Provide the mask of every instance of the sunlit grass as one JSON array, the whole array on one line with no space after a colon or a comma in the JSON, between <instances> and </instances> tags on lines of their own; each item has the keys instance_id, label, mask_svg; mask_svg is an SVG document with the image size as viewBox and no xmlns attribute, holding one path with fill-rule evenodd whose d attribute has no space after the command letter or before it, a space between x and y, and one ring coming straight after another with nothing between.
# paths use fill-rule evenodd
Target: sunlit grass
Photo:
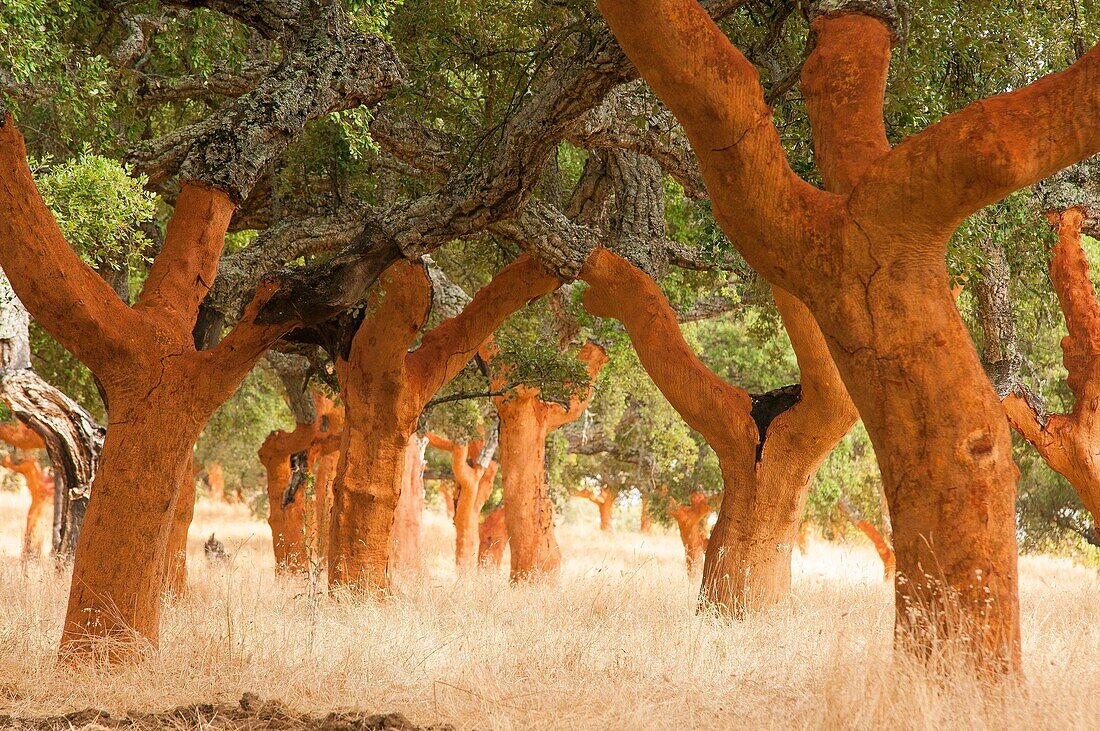
<instances>
[{"instance_id":1,"label":"sunlit grass","mask_svg":"<svg viewBox=\"0 0 1100 731\"><path fill-rule=\"evenodd\" d=\"M512 588L503 573L456 580L452 566L453 530L437 512L429 512L426 531L427 568L422 575L401 578L390 601L362 606L332 602L307 581L275 579L267 525L251 518L245 509L200 503L191 535L191 597L166 609L161 651L141 665L107 675L59 670L53 660L68 583L47 568L22 569L18 555L25 497L0 493L0 712L39 716L86 708L152 711L195 702L235 702L245 690L312 712L352 708L375 712L400 711L419 723L451 722L460 728L708 729L748 728L1095 728L1100 699L1100 584L1094 572L1054 558L1025 558L1021 564L1026 676L1023 687L986 688L960 677L932 679L891 661L892 595L881 579L881 566L869 546L814 543L807 557L796 556L794 598L790 605L742 623L728 623L695 613L695 587L685 574L679 542L672 534L598 533L593 519L558 528L566 564L560 586ZM201 546L214 531L234 556L228 569L206 566Z\"/></svg>"}]
</instances>

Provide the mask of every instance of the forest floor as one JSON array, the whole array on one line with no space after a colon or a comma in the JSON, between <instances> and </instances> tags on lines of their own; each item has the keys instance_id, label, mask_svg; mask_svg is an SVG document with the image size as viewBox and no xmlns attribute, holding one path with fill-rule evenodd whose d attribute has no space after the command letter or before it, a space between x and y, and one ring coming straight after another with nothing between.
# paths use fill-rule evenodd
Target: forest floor
<instances>
[{"instance_id":1,"label":"forest floor","mask_svg":"<svg viewBox=\"0 0 1100 731\"><path fill-rule=\"evenodd\" d=\"M429 510L425 541L427 565L423 574L399 577L393 598L366 606L331 601L310 581L275 579L268 528L240 506L199 505L190 538L191 595L166 609L160 651L138 666L105 672L60 669L54 657L68 587L66 578L44 568L21 566L18 555L25 495L0 495L0 728L132 729L414 728L413 724L448 724L457 729L709 729L746 728L1052 729L1095 728L1100 690L1100 581L1095 571L1055 558L1026 557L1020 562L1026 679L1017 685L985 686L952 672L933 677L891 658L892 592L869 545L814 542L805 557L796 555L794 597L790 604L738 624L695 613L695 584L686 576L679 542L673 533L637 534L633 516L612 536L595 530L593 514L571 508L558 534L566 560L560 585L544 587L509 587L504 571L456 580L453 568L453 530L436 510ZM206 565L201 544L213 531L233 554L227 568ZM89 708L112 714L98 719L91 713L62 717Z\"/></svg>"}]
</instances>

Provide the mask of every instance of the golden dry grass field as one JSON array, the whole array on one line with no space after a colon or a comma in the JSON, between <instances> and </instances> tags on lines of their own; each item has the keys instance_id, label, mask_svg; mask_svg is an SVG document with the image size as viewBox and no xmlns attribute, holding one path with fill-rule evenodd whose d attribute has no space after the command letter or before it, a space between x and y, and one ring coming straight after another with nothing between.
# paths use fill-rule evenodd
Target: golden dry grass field
<instances>
[{"instance_id":1,"label":"golden dry grass field","mask_svg":"<svg viewBox=\"0 0 1100 731\"><path fill-rule=\"evenodd\" d=\"M3 493L0 498L0 713L33 718L88 708L148 712L199 702L233 703L247 690L307 713L346 709L403 713L416 723L449 723L460 729L613 729L854 728L1095 729L1100 718L1100 582L1095 572L1059 559L1027 557L1021 563L1026 678L1020 686L985 687L954 674L933 679L891 660L892 598L870 546L813 543L806 557L796 556L794 598L791 604L740 624L695 613L695 588L684 572L679 541L671 534L640 535L625 529L609 537L596 531L594 514L558 527L566 562L559 586L511 588L504 573L457 580L451 565L453 530L436 510L428 510L426 531L427 569L422 575L401 577L390 601L362 606L332 602L304 580L275 579L267 525L252 518L245 508L199 503L190 541L191 595L166 609L161 651L142 664L107 674L59 669L54 659L68 582L51 570L22 567L17 554L26 495ZM224 541L233 558L227 570L206 565L201 544L213 531Z\"/></svg>"}]
</instances>

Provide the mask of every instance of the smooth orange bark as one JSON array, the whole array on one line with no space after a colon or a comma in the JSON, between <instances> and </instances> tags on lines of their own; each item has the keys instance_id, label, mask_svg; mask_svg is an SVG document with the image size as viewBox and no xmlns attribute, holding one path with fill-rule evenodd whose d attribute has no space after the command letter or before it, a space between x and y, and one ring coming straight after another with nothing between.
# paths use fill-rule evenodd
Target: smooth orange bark
<instances>
[{"instance_id":1,"label":"smooth orange bark","mask_svg":"<svg viewBox=\"0 0 1100 731\"><path fill-rule=\"evenodd\" d=\"M293 477L292 457L307 451L319 432L319 419L309 424L297 424L292 432L277 430L268 435L257 454L266 471L268 500L268 521L271 531L277 572L305 573L308 569L308 560L305 549L304 489L299 489L292 502L284 506L284 497Z\"/></svg>"},{"instance_id":2,"label":"smooth orange bark","mask_svg":"<svg viewBox=\"0 0 1100 731\"><path fill-rule=\"evenodd\" d=\"M459 316L448 319L424 335L419 349L407 352L426 321L431 301L431 285L423 265L400 261L389 268L380 282L385 294L358 328L346 358L337 358L336 367L347 417L341 456L334 487L329 544L329 586L367 596L386 590L394 517L405 471L405 452L424 406L441 387L454 378L503 320L531 300L555 290L560 280L545 273L531 258L522 257L499 272L490 283L481 289Z\"/></svg>"},{"instance_id":3,"label":"smooth orange bark","mask_svg":"<svg viewBox=\"0 0 1100 731\"><path fill-rule=\"evenodd\" d=\"M172 518L166 551L164 591L171 598L181 598L187 594L187 544L189 528L193 518L195 499L195 490L194 469L189 463L172 511Z\"/></svg>"},{"instance_id":4,"label":"smooth orange bark","mask_svg":"<svg viewBox=\"0 0 1100 731\"><path fill-rule=\"evenodd\" d=\"M42 546L47 534L44 521L47 508L52 507L53 494L55 487L53 477L45 472L34 458L30 458L13 462L10 457L5 456L2 463L4 467L22 475L27 485L32 500L27 514L22 551L22 560L38 560L42 554ZM11 443L8 435L0 438ZM29 447L16 447L23 450Z\"/></svg>"},{"instance_id":5,"label":"smooth orange bark","mask_svg":"<svg viewBox=\"0 0 1100 731\"><path fill-rule=\"evenodd\" d=\"M487 514L479 526L479 544L478 561L481 566L496 569L502 564L504 551L509 542L509 537L504 505L500 504Z\"/></svg>"},{"instance_id":6,"label":"smooth orange bark","mask_svg":"<svg viewBox=\"0 0 1100 731\"><path fill-rule=\"evenodd\" d=\"M613 508L615 500L620 492L620 488L603 485L598 493L588 490L575 491L571 497L586 499L598 507L600 519L600 530L606 532L613 532Z\"/></svg>"},{"instance_id":7,"label":"smooth orange bark","mask_svg":"<svg viewBox=\"0 0 1100 731\"><path fill-rule=\"evenodd\" d=\"M699 491L693 491L689 497L689 504L684 505L670 499L667 511L676 523L685 551L686 566L689 573L694 574L702 568L702 561L708 545L708 532L705 523L713 508L707 495Z\"/></svg>"},{"instance_id":8,"label":"smooth orange bark","mask_svg":"<svg viewBox=\"0 0 1100 731\"><path fill-rule=\"evenodd\" d=\"M425 500L423 472L425 441L415 433L410 439L405 450L404 467L399 497L394 513L393 546L390 558L391 571L419 571L422 567L422 550L423 516Z\"/></svg>"},{"instance_id":9,"label":"smooth orange bark","mask_svg":"<svg viewBox=\"0 0 1100 731\"><path fill-rule=\"evenodd\" d=\"M1010 423L1039 453L1047 464L1070 482L1095 521L1100 520L1100 428L1100 306L1090 272L1090 267L1082 245L1082 228L1087 218L1083 208L1076 207L1065 211L1052 211L1046 215L1059 234L1048 271L1066 321L1068 333L1062 340L1063 361L1068 373L1067 382L1075 398L1071 413L1050 415L1044 423L1023 394L1014 391L1002 402Z\"/></svg>"},{"instance_id":10,"label":"smooth orange bark","mask_svg":"<svg viewBox=\"0 0 1100 731\"><path fill-rule=\"evenodd\" d=\"M502 396L494 397L500 421L499 447L505 512L510 545L511 566L510 575L512 582L533 581L556 576L560 570L561 554L553 529L554 516L545 469L546 439L551 432L580 417L593 395L590 384L581 395L573 395L568 407L542 400L538 389L521 386ZM592 383L607 360L605 352L597 345L589 343L581 348L578 357L585 365ZM508 366L501 363L496 348L484 351L483 356L494 367L493 382L494 390L499 390L506 383Z\"/></svg>"},{"instance_id":11,"label":"smooth orange bark","mask_svg":"<svg viewBox=\"0 0 1100 731\"><path fill-rule=\"evenodd\" d=\"M790 593L791 557L812 479L826 456L856 421L856 415L817 326L805 307L785 291L773 287L776 303L791 340L800 367L802 384L798 399L764 424L764 435L754 416L752 402L747 392L726 382L708 369L685 342L674 311L656 283L650 277L614 253L600 249L591 254L580 276L591 285L584 295L584 306L594 315L619 319L625 326L641 362L659 389L688 424L700 433L717 454L725 487L721 508L708 543L700 602L734 616L781 601ZM690 553L700 544L691 536L688 567L695 567Z\"/></svg>"},{"instance_id":12,"label":"smooth orange bark","mask_svg":"<svg viewBox=\"0 0 1100 731\"><path fill-rule=\"evenodd\" d=\"M67 243L37 190L27 163L24 142L9 116L0 127L0 252L0 261L16 293L33 317L97 376L108 398L108 430L75 554L72 583L61 642L61 653L76 663L97 657L102 647L108 657L132 657L135 650L157 644L169 536L181 486L187 477L193 445L212 412L228 398L268 346L297 323L264 326L254 322L260 308L276 289L274 283L263 282L235 328L212 350L196 351L192 332L200 304L214 280L226 230L235 207L227 194L184 181L161 248L136 304L128 307L99 275L84 263Z\"/></svg>"},{"instance_id":13,"label":"smooth orange bark","mask_svg":"<svg viewBox=\"0 0 1100 731\"><path fill-rule=\"evenodd\" d=\"M457 443L430 432L427 436L430 446L448 452L451 456L455 485L454 492L448 498L450 516L453 520L456 532L456 566L461 571L469 571L477 567L479 550L479 516L492 491L493 485L499 466L495 459L483 467L477 461L484 444L482 440L466 443Z\"/></svg>"},{"instance_id":14,"label":"smooth orange bark","mask_svg":"<svg viewBox=\"0 0 1100 731\"><path fill-rule=\"evenodd\" d=\"M215 460L205 470L211 500L215 502L224 503L228 503L229 500L225 490L225 482L224 467L220 461Z\"/></svg>"},{"instance_id":15,"label":"smooth orange bark","mask_svg":"<svg viewBox=\"0 0 1100 731\"><path fill-rule=\"evenodd\" d=\"M752 267L805 303L821 326L836 364L875 445L893 521L899 576L896 586L896 633L900 646L926 657L944 642L967 649L978 667L1013 670L1020 666L1014 490L1017 478L1006 421L952 297L945 265L947 242L965 217L1100 150L1100 96L1095 94L1100 48L1096 46L1072 66L1021 89L969 105L890 149L881 118L893 32L883 21L860 13L865 4L846 1L813 22L815 44L801 74L814 137L815 157L828 191L815 189L791 171L755 69L694 0L599 0L598 5L630 59L682 124L696 152L717 221Z\"/></svg>"}]
</instances>

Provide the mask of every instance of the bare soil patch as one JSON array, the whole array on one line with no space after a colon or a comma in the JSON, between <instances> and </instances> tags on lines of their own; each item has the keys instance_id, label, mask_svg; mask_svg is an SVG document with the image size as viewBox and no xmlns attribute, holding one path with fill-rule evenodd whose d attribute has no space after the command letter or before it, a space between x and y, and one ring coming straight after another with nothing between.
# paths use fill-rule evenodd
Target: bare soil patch
<instances>
[{"instance_id":1,"label":"bare soil patch","mask_svg":"<svg viewBox=\"0 0 1100 731\"><path fill-rule=\"evenodd\" d=\"M256 694L245 693L237 705L196 704L178 707L161 713L130 713L118 716L100 710L90 709L48 718L17 718L0 715L0 728L16 731L108 731L119 729L130 731L188 731L192 729L208 731L454 731L451 725L417 726L399 713L383 714L370 714L355 712L333 712L322 716L294 712L277 700L262 701Z\"/></svg>"}]
</instances>

